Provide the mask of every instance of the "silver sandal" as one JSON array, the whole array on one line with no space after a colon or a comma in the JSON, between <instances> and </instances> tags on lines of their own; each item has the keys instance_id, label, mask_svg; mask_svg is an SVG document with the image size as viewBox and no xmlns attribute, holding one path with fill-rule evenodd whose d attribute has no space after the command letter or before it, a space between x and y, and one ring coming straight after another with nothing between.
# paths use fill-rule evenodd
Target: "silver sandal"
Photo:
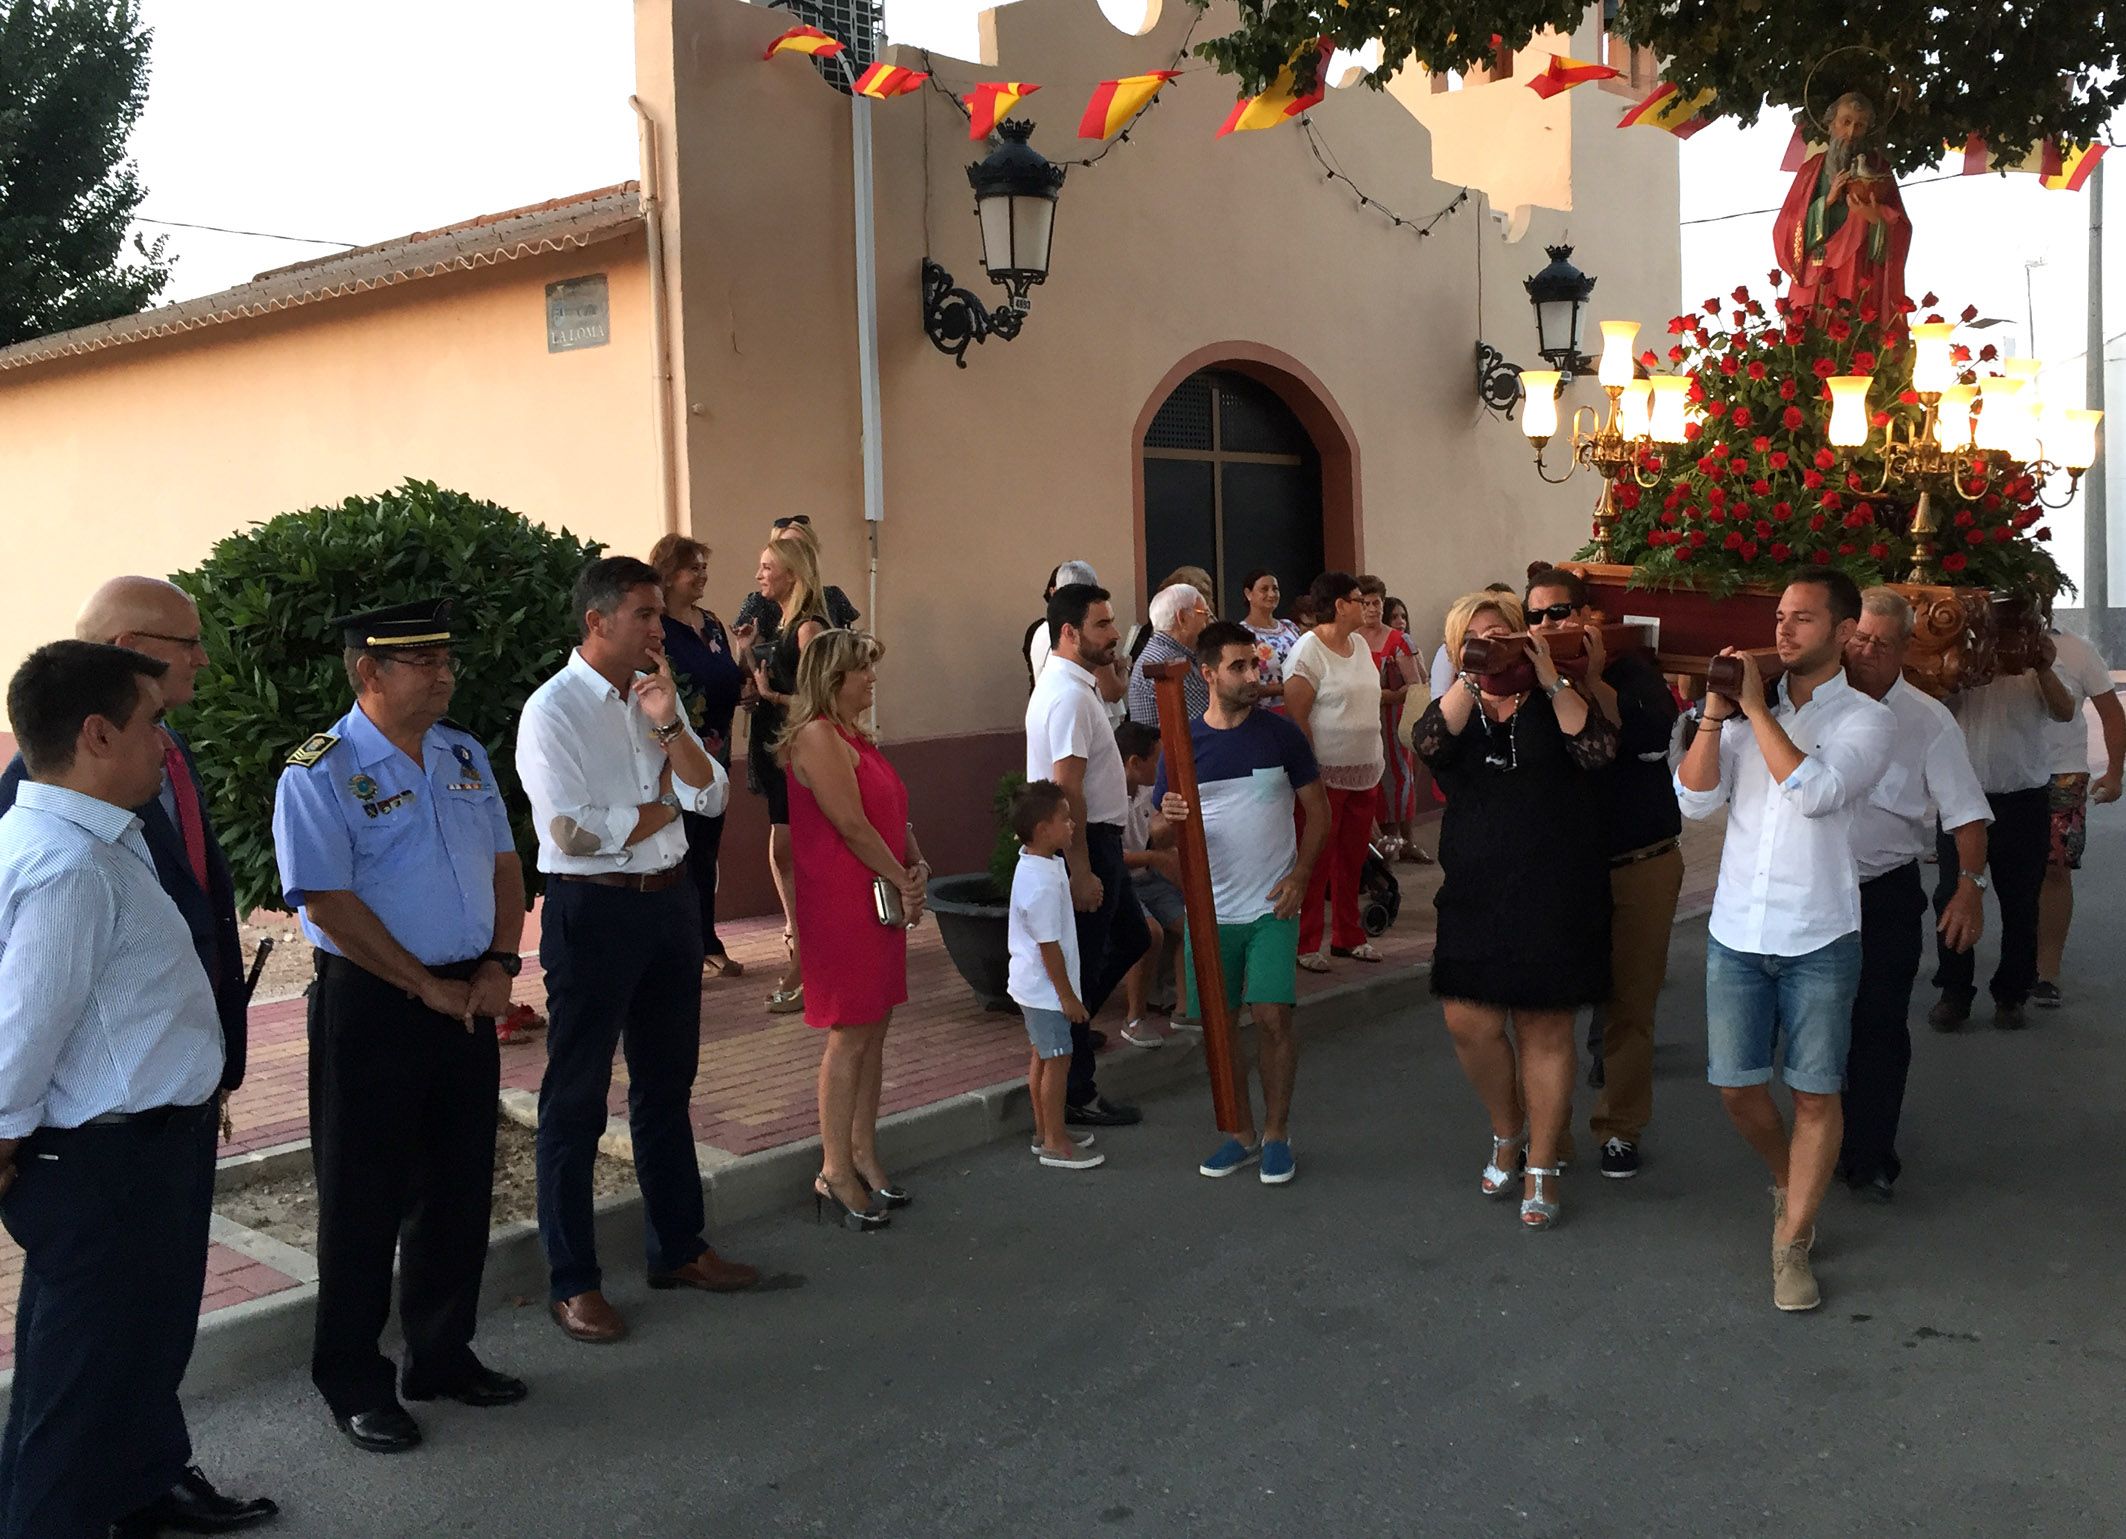
<instances>
[{"instance_id":1,"label":"silver sandal","mask_svg":"<svg viewBox=\"0 0 2126 1539\"><path fill-rule=\"evenodd\" d=\"M1554 1227L1559 1220L1561 1211L1559 1202L1545 1198L1546 1181L1560 1176L1560 1169L1529 1166L1525 1168L1525 1175L1534 1179L1536 1195L1523 1198L1520 1208L1520 1216L1523 1226L1530 1230L1544 1230Z\"/></svg>"},{"instance_id":2,"label":"silver sandal","mask_svg":"<svg viewBox=\"0 0 2126 1539\"><path fill-rule=\"evenodd\" d=\"M1493 1134L1491 1159L1481 1174L1480 1189L1484 1197L1494 1199L1507 1194L1525 1158L1525 1146L1528 1135L1525 1128L1511 1137L1503 1139ZM1513 1167L1506 1167L1501 1164L1501 1157L1509 1150L1520 1150Z\"/></svg>"}]
</instances>

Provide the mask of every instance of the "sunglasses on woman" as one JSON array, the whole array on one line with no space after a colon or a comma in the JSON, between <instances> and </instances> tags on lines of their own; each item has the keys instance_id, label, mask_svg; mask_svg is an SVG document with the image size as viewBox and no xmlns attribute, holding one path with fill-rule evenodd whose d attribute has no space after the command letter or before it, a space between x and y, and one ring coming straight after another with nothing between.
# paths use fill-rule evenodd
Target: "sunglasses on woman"
<instances>
[{"instance_id":1,"label":"sunglasses on woman","mask_svg":"<svg viewBox=\"0 0 2126 1539\"><path fill-rule=\"evenodd\" d=\"M772 522L771 528L779 530L794 526L802 526L809 527L811 521L808 515L794 515L775 518Z\"/></svg>"},{"instance_id":2,"label":"sunglasses on woman","mask_svg":"<svg viewBox=\"0 0 2126 1539\"><path fill-rule=\"evenodd\" d=\"M1542 608L1531 608L1526 611L1526 619L1530 629L1546 621L1562 623L1573 618L1576 606L1569 602L1550 605Z\"/></svg>"}]
</instances>

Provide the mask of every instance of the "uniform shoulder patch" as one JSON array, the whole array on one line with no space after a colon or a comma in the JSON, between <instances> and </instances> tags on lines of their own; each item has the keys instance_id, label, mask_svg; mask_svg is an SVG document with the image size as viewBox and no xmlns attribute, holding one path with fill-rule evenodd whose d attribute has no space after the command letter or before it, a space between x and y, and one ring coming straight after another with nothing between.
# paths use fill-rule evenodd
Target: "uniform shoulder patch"
<instances>
[{"instance_id":1,"label":"uniform shoulder patch","mask_svg":"<svg viewBox=\"0 0 2126 1539\"><path fill-rule=\"evenodd\" d=\"M288 756L287 764L306 768L314 765L337 744L339 738L335 733L321 732L313 735Z\"/></svg>"}]
</instances>

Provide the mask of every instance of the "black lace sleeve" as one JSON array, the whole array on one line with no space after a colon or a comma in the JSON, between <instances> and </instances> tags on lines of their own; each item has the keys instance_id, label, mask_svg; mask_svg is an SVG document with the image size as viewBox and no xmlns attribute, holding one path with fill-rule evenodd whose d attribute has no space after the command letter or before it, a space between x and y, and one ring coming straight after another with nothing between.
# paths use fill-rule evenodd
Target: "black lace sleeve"
<instances>
[{"instance_id":1,"label":"black lace sleeve","mask_svg":"<svg viewBox=\"0 0 2126 1539\"><path fill-rule=\"evenodd\" d=\"M1428 706L1413 730L1412 741L1416 754L1433 770L1449 767L1459 761L1463 751L1463 739L1450 730L1444 719L1440 700L1434 699Z\"/></svg>"},{"instance_id":2,"label":"black lace sleeve","mask_svg":"<svg viewBox=\"0 0 2126 1539\"><path fill-rule=\"evenodd\" d=\"M1606 767L1616 759L1619 746L1618 729L1601 710L1589 702L1586 709L1587 721L1581 732L1564 738L1567 753L1575 767L1583 771L1594 771Z\"/></svg>"}]
</instances>

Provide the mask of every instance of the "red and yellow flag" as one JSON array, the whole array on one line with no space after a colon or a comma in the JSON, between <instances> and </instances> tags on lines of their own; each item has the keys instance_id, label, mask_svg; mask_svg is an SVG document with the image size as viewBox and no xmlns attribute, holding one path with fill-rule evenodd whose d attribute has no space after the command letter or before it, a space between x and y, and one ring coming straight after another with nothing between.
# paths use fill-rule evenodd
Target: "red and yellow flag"
<instances>
[{"instance_id":1,"label":"red and yellow flag","mask_svg":"<svg viewBox=\"0 0 2126 1539\"><path fill-rule=\"evenodd\" d=\"M806 24L789 29L777 37L769 46L762 56L764 60L771 59L779 53L787 52L798 53L816 57L833 57L845 51L845 44L817 28Z\"/></svg>"},{"instance_id":2,"label":"red and yellow flag","mask_svg":"<svg viewBox=\"0 0 2126 1539\"><path fill-rule=\"evenodd\" d=\"M2047 190L2080 191L2104 154L2107 146L2100 142L2063 146L2058 140L2049 138L2019 154L1994 151L1983 137L1974 133L1967 140L1962 153L1961 175L1975 175L1996 172L2035 174Z\"/></svg>"},{"instance_id":3,"label":"red and yellow flag","mask_svg":"<svg viewBox=\"0 0 2126 1539\"><path fill-rule=\"evenodd\" d=\"M855 82L854 89L857 94L881 100L909 93L920 88L929 78L929 74L879 62L875 62L864 70Z\"/></svg>"},{"instance_id":4,"label":"red and yellow flag","mask_svg":"<svg viewBox=\"0 0 2126 1539\"><path fill-rule=\"evenodd\" d=\"M1560 55L1552 55L1544 71L1530 78L1526 83L1540 98L1547 99L1588 81L1618 78L1621 72L1613 67L1583 61Z\"/></svg>"},{"instance_id":5,"label":"red and yellow flag","mask_svg":"<svg viewBox=\"0 0 2126 1539\"><path fill-rule=\"evenodd\" d=\"M1020 100L1041 89L1037 83L1013 82L984 82L976 84L972 92L962 98L970 113L970 138L977 141L986 140L995 130L997 123L1007 116Z\"/></svg>"},{"instance_id":6,"label":"red and yellow flag","mask_svg":"<svg viewBox=\"0 0 2126 1539\"><path fill-rule=\"evenodd\" d=\"M1679 139L1686 139L1707 125L1710 119L1700 115L1714 98L1714 93L1709 87L1685 99L1674 83L1665 83L1623 115L1617 127L1650 126L1672 134Z\"/></svg>"},{"instance_id":7,"label":"red and yellow flag","mask_svg":"<svg viewBox=\"0 0 2126 1539\"><path fill-rule=\"evenodd\" d=\"M2106 151L2106 145L2100 141L2071 147L2063 154L2061 167L2057 173L2044 176L2041 184L2048 189L2074 192L2081 191Z\"/></svg>"},{"instance_id":8,"label":"red and yellow flag","mask_svg":"<svg viewBox=\"0 0 2126 1539\"><path fill-rule=\"evenodd\" d=\"M1281 69L1268 89L1256 96L1240 98L1215 137L1223 137L1231 133L1271 128L1298 116L1325 98L1327 64L1333 49L1333 39L1323 37L1318 44L1319 54L1315 88L1304 96L1298 94L1295 71L1289 64Z\"/></svg>"},{"instance_id":9,"label":"red and yellow flag","mask_svg":"<svg viewBox=\"0 0 2126 1539\"><path fill-rule=\"evenodd\" d=\"M1179 75L1177 70L1165 70L1102 82L1096 87L1077 131L1081 138L1106 140L1118 133L1145 107L1165 84Z\"/></svg>"}]
</instances>

